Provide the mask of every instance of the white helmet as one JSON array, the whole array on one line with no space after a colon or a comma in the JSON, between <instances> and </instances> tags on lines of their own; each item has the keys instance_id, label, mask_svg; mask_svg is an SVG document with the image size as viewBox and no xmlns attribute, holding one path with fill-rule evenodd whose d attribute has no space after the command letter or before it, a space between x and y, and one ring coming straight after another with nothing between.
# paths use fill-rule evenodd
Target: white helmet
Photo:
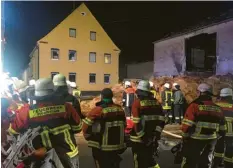
<instances>
[{"instance_id":1,"label":"white helmet","mask_svg":"<svg viewBox=\"0 0 233 168\"><path fill-rule=\"evenodd\" d=\"M178 86L176 85L180 85L177 83L173 83L173 87Z\"/></svg>"},{"instance_id":2,"label":"white helmet","mask_svg":"<svg viewBox=\"0 0 233 168\"><path fill-rule=\"evenodd\" d=\"M165 88L169 89L170 88L170 84L169 83L165 83L164 86Z\"/></svg>"},{"instance_id":3,"label":"white helmet","mask_svg":"<svg viewBox=\"0 0 233 168\"><path fill-rule=\"evenodd\" d=\"M203 92L207 92L212 93L212 89L211 86L205 83L203 83L199 85L197 89L199 91L203 93Z\"/></svg>"},{"instance_id":4,"label":"white helmet","mask_svg":"<svg viewBox=\"0 0 233 168\"><path fill-rule=\"evenodd\" d=\"M69 85L70 87L71 82L67 80L66 82L68 86Z\"/></svg>"},{"instance_id":5,"label":"white helmet","mask_svg":"<svg viewBox=\"0 0 233 168\"><path fill-rule=\"evenodd\" d=\"M42 78L38 80L37 80L35 84L35 96L39 97L46 96L50 95L54 93L54 85L52 81L52 79L48 78Z\"/></svg>"},{"instance_id":6,"label":"white helmet","mask_svg":"<svg viewBox=\"0 0 233 168\"><path fill-rule=\"evenodd\" d=\"M153 87L154 85L154 83L150 81L149 80L150 87Z\"/></svg>"},{"instance_id":7,"label":"white helmet","mask_svg":"<svg viewBox=\"0 0 233 168\"><path fill-rule=\"evenodd\" d=\"M125 88L127 86L131 86L131 82L129 81L125 81Z\"/></svg>"},{"instance_id":8,"label":"white helmet","mask_svg":"<svg viewBox=\"0 0 233 168\"><path fill-rule=\"evenodd\" d=\"M149 93L150 89L150 83L148 82L149 81L141 80L138 85L137 88L137 89L145 91L148 91Z\"/></svg>"},{"instance_id":9,"label":"white helmet","mask_svg":"<svg viewBox=\"0 0 233 168\"><path fill-rule=\"evenodd\" d=\"M72 88L78 87L77 86L75 82L71 82L70 85Z\"/></svg>"},{"instance_id":10,"label":"white helmet","mask_svg":"<svg viewBox=\"0 0 233 168\"><path fill-rule=\"evenodd\" d=\"M233 92L231 88L223 88L220 92L220 97L222 97L233 96Z\"/></svg>"},{"instance_id":11,"label":"white helmet","mask_svg":"<svg viewBox=\"0 0 233 168\"><path fill-rule=\"evenodd\" d=\"M36 81L34 79L29 81L29 85L31 86L35 85Z\"/></svg>"}]
</instances>

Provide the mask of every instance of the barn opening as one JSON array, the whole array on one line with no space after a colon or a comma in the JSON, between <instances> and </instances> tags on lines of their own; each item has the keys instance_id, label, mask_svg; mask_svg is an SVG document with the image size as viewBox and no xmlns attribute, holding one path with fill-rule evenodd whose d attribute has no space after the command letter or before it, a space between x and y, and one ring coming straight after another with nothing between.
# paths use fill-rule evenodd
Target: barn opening
<instances>
[{"instance_id":1,"label":"barn opening","mask_svg":"<svg viewBox=\"0 0 233 168\"><path fill-rule=\"evenodd\" d=\"M216 33L212 33L214 34L202 34L195 36L189 38L185 40L186 64L186 71L191 72L210 72L215 73L216 67Z\"/></svg>"}]
</instances>

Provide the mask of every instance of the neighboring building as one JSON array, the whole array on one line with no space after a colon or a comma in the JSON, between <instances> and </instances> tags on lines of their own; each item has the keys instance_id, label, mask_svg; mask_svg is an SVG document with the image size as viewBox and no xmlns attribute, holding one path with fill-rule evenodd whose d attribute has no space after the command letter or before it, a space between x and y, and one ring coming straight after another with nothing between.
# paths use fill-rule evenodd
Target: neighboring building
<instances>
[{"instance_id":1,"label":"neighboring building","mask_svg":"<svg viewBox=\"0 0 233 168\"><path fill-rule=\"evenodd\" d=\"M154 76L175 76L185 74L199 74L204 73L211 74L224 75L229 73L233 74L233 9L225 14L208 23L185 32L177 34L161 40L154 42Z\"/></svg>"},{"instance_id":2,"label":"neighboring building","mask_svg":"<svg viewBox=\"0 0 233 168\"><path fill-rule=\"evenodd\" d=\"M153 61L149 61L151 62L147 62L137 63L127 64L126 67L127 78L132 79L150 79L153 75L153 68L154 64Z\"/></svg>"},{"instance_id":3,"label":"neighboring building","mask_svg":"<svg viewBox=\"0 0 233 168\"><path fill-rule=\"evenodd\" d=\"M110 87L118 82L119 76L119 58L120 50L113 42L95 18L84 3L83 3L56 27L44 37L38 41L36 46L31 53L29 66L26 73L29 79L35 79L47 77L52 77L58 73L64 74L68 80L76 82L80 89L84 91L97 91L101 90L105 87Z\"/></svg>"}]
</instances>

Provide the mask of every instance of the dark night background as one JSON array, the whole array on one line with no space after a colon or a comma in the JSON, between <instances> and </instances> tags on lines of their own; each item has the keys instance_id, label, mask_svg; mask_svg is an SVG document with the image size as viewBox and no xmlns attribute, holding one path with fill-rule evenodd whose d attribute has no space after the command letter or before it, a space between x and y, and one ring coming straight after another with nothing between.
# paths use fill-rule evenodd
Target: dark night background
<instances>
[{"instance_id":1,"label":"dark night background","mask_svg":"<svg viewBox=\"0 0 233 168\"><path fill-rule=\"evenodd\" d=\"M123 66L128 63L135 62L153 60L153 46L152 42L157 40L172 32L178 32L190 26L198 24L200 21L217 16L231 8L233 8L233 2L85 2L89 9L122 52L120 56L120 66ZM29 60L29 55L36 43L36 41L46 34L51 30L69 14L73 11L74 2L70 1L70 2L18 2L4 2L5 30L5 35L7 43L5 50L5 62L4 66L6 70L12 73L12 75L19 75L27 65ZM82 2L75 1L75 6L78 7Z\"/></svg>"}]
</instances>

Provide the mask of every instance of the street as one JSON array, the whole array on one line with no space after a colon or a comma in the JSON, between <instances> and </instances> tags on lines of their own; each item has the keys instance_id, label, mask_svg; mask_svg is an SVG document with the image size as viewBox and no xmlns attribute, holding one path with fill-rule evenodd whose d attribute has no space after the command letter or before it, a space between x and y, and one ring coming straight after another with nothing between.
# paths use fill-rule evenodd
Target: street
<instances>
[{"instance_id":1,"label":"street","mask_svg":"<svg viewBox=\"0 0 233 168\"><path fill-rule=\"evenodd\" d=\"M94 168L94 162L91 154L91 150L87 145L87 143L83 137L82 134L79 134L77 138L80 151L80 167L83 168ZM173 157L172 153L168 150L160 152L160 157L158 161L159 163L161 168L178 168L181 166L179 165L174 165L173 162ZM133 156L132 156L130 148L129 148L122 154L122 158L121 167L124 168L133 168Z\"/></svg>"}]
</instances>

